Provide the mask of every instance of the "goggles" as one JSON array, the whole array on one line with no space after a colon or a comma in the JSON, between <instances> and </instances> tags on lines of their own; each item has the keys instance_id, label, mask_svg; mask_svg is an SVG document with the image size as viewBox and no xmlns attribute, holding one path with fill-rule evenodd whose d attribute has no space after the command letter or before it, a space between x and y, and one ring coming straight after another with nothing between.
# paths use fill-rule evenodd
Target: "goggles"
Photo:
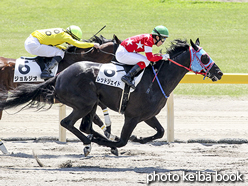
<instances>
[{"instance_id":1,"label":"goggles","mask_svg":"<svg viewBox=\"0 0 248 186\"><path fill-rule=\"evenodd\" d=\"M162 43L166 41L165 40L168 38L164 37L161 37L160 39Z\"/></svg>"}]
</instances>

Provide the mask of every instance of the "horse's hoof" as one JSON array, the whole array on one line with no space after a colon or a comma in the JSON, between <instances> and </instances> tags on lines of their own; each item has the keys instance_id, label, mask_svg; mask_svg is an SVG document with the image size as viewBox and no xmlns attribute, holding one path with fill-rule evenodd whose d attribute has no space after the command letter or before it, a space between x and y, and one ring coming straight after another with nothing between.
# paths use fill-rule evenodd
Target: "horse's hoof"
<instances>
[{"instance_id":1,"label":"horse's hoof","mask_svg":"<svg viewBox=\"0 0 248 186\"><path fill-rule=\"evenodd\" d=\"M84 149L84 156L86 157L90 154L91 150L91 144L87 145L86 145Z\"/></svg>"},{"instance_id":2,"label":"horse's hoof","mask_svg":"<svg viewBox=\"0 0 248 186\"><path fill-rule=\"evenodd\" d=\"M91 141L93 137L93 134L90 134L86 137L89 138Z\"/></svg>"},{"instance_id":3,"label":"horse's hoof","mask_svg":"<svg viewBox=\"0 0 248 186\"><path fill-rule=\"evenodd\" d=\"M110 133L109 140L114 141L118 141L120 139L116 136L111 134Z\"/></svg>"},{"instance_id":4,"label":"horse's hoof","mask_svg":"<svg viewBox=\"0 0 248 186\"><path fill-rule=\"evenodd\" d=\"M110 133L111 133L111 126L107 126L106 129L107 132Z\"/></svg>"},{"instance_id":5,"label":"horse's hoof","mask_svg":"<svg viewBox=\"0 0 248 186\"><path fill-rule=\"evenodd\" d=\"M115 155L116 156L118 156L118 149L116 147L112 147L111 149L111 153Z\"/></svg>"},{"instance_id":6,"label":"horse's hoof","mask_svg":"<svg viewBox=\"0 0 248 186\"><path fill-rule=\"evenodd\" d=\"M110 137L110 133L106 131L105 130L104 134L108 140Z\"/></svg>"},{"instance_id":7,"label":"horse's hoof","mask_svg":"<svg viewBox=\"0 0 248 186\"><path fill-rule=\"evenodd\" d=\"M1 153L8 155L6 154L10 154L9 153L5 146L2 142L0 138L0 150L3 152Z\"/></svg>"},{"instance_id":8,"label":"horse's hoof","mask_svg":"<svg viewBox=\"0 0 248 186\"><path fill-rule=\"evenodd\" d=\"M137 136L133 135L129 138L130 140L131 141L136 142L137 140Z\"/></svg>"}]
</instances>

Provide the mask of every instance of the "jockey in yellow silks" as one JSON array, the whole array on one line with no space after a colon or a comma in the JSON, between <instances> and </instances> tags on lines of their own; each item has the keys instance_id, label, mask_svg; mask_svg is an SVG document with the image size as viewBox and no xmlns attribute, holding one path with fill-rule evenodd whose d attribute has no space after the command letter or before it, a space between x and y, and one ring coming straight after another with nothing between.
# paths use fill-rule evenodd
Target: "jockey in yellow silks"
<instances>
[{"instance_id":1,"label":"jockey in yellow silks","mask_svg":"<svg viewBox=\"0 0 248 186\"><path fill-rule=\"evenodd\" d=\"M71 25L73 26L70 26L65 30L61 28L54 28L34 31L26 40L25 43L25 48L30 54L39 56L44 57L53 57L50 63L46 66L41 75L42 80L43 79L47 79L53 77L51 74L51 71L64 57L66 46L68 44L81 48L89 48L93 47L98 48L99 44L95 43L91 43L83 42L79 41L82 39L82 33L81 29L77 26Z\"/></svg>"}]
</instances>

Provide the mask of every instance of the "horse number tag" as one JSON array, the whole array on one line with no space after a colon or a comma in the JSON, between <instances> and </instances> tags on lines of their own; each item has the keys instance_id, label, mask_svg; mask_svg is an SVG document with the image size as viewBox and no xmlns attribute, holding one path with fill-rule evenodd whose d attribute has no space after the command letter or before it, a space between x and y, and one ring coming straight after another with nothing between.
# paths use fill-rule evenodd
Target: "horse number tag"
<instances>
[{"instance_id":1,"label":"horse number tag","mask_svg":"<svg viewBox=\"0 0 248 186\"><path fill-rule=\"evenodd\" d=\"M106 85L115 87L120 88L123 90L125 86L125 84L121 79L121 77L125 75L126 73L123 67L123 66L111 64L103 64L101 67L97 77L96 80L97 83L104 84ZM144 70L140 75L134 78L135 80L135 85L137 85L140 81L143 75ZM135 90L131 89L131 92Z\"/></svg>"},{"instance_id":2,"label":"horse number tag","mask_svg":"<svg viewBox=\"0 0 248 186\"><path fill-rule=\"evenodd\" d=\"M107 85L123 89L124 88L124 84L121 80L121 78L124 74L125 76L125 70L124 72L123 67L111 64L105 64L101 66L100 70L96 79L97 84L98 83ZM116 72L119 71L118 73Z\"/></svg>"},{"instance_id":3,"label":"horse number tag","mask_svg":"<svg viewBox=\"0 0 248 186\"><path fill-rule=\"evenodd\" d=\"M41 70L40 66L37 64L35 60L30 59L26 59L22 57L23 58L18 58L16 61L14 75L14 82L43 82L44 80L40 78ZM52 71L53 74L57 74L56 73L58 69L58 65L56 65L56 66Z\"/></svg>"}]
</instances>

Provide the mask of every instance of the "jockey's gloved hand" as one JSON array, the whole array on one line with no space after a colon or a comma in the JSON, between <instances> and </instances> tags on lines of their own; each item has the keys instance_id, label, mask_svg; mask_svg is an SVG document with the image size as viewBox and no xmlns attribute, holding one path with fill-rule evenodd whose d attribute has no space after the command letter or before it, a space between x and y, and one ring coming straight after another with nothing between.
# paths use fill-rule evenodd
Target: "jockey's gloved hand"
<instances>
[{"instance_id":1,"label":"jockey's gloved hand","mask_svg":"<svg viewBox=\"0 0 248 186\"><path fill-rule=\"evenodd\" d=\"M163 55L162 56L163 61L164 60L168 60L170 58L169 54L165 54Z\"/></svg>"},{"instance_id":2,"label":"jockey's gloved hand","mask_svg":"<svg viewBox=\"0 0 248 186\"><path fill-rule=\"evenodd\" d=\"M99 43L94 43L94 48L99 49L100 45Z\"/></svg>"}]
</instances>

